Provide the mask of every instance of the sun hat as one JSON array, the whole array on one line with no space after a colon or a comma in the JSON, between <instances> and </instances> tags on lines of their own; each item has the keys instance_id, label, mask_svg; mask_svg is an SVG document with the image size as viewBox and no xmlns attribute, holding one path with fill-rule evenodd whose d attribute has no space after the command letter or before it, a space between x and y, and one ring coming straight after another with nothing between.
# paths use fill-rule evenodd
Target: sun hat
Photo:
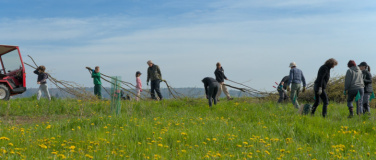
<instances>
[{"instance_id":1,"label":"sun hat","mask_svg":"<svg viewBox=\"0 0 376 160\"><path fill-rule=\"evenodd\" d=\"M289 66L291 68L292 67L296 67L296 63L295 62L291 62Z\"/></svg>"}]
</instances>

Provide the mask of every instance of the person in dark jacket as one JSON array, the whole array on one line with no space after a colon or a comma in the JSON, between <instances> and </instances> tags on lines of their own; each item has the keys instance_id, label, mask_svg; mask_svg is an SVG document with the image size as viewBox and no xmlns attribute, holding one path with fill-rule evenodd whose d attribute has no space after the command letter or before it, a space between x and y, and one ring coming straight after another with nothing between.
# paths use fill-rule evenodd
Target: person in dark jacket
<instances>
[{"instance_id":1,"label":"person in dark jacket","mask_svg":"<svg viewBox=\"0 0 376 160\"><path fill-rule=\"evenodd\" d=\"M232 99L228 91L226 86L225 85L224 80L228 80L224 73L224 70L219 62L216 65L217 68L216 69L214 73L215 73L216 79L217 81L220 85L219 91L218 91L216 99L219 100L219 98L222 92L223 91L226 96L228 100L232 100L233 98Z\"/></svg>"},{"instance_id":2,"label":"person in dark jacket","mask_svg":"<svg viewBox=\"0 0 376 160\"><path fill-rule=\"evenodd\" d=\"M325 64L320 67L318 73L317 78L314 83L314 87L315 101L314 105L312 107L311 115L315 115L314 114L320 102L320 97L323 102L323 106L322 115L324 117L326 117L327 113L327 106L329 105L329 101L328 96L325 89L326 89L328 83L330 78L330 70L336 66L338 65L338 63L335 59L331 58L325 62Z\"/></svg>"},{"instance_id":3,"label":"person in dark jacket","mask_svg":"<svg viewBox=\"0 0 376 160\"><path fill-rule=\"evenodd\" d=\"M161 99L162 101L163 97L160 91L160 82L162 82L162 75L159 66L154 64L150 59L147 63L149 67L148 66L147 75L147 85L149 85L149 81L151 81L151 88L150 90L151 94L151 98L156 100L155 93L156 92L159 98L160 101Z\"/></svg>"},{"instance_id":4,"label":"person in dark jacket","mask_svg":"<svg viewBox=\"0 0 376 160\"><path fill-rule=\"evenodd\" d=\"M288 100L287 91L286 93L287 85L289 80L289 76L285 76L281 81L277 89L278 93L279 91L279 97L280 95L278 102L278 103L282 103L284 101Z\"/></svg>"},{"instance_id":5,"label":"person in dark jacket","mask_svg":"<svg viewBox=\"0 0 376 160\"><path fill-rule=\"evenodd\" d=\"M373 92L372 79L372 74L370 72L370 66L365 62L363 62L358 65L363 74L363 79L365 87L364 88L363 105L363 113L370 113L370 109L369 102L370 97Z\"/></svg>"},{"instance_id":6,"label":"person in dark jacket","mask_svg":"<svg viewBox=\"0 0 376 160\"><path fill-rule=\"evenodd\" d=\"M46 70L45 66L41 65L43 66L40 66L33 72L38 75L37 84L39 84L40 85L37 93L37 100L40 100L42 93L43 92L46 97L50 100L51 100L51 98L48 88L47 83L48 75L49 74L45 73L45 68Z\"/></svg>"},{"instance_id":7,"label":"person in dark jacket","mask_svg":"<svg viewBox=\"0 0 376 160\"><path fill-rule=\"evenodd\" d=\"M209 106L212 107L212 102L214 101L215 106L217 103L217 93L220 87L220 84L213 78L207 77L202 80L202 81L204 84L205 91L206 97L207 98L209 102Z\"/></svg>"}]
</instances>

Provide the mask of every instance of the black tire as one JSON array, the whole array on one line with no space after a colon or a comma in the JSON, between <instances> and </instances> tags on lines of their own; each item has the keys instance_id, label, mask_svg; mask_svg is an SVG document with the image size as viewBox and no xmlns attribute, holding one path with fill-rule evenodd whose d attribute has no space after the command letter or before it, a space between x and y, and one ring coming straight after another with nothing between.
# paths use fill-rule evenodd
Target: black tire
<instances>
[{"instance_id":1,"label":"black tire","mask_svg":"<svg viewBox=\"0 0 376 160\"><path fill-rule=\"evenodd\" d=\"M10 98L10 92L8 88L8 86L7 88L4 84L0 84L0 100L9 100Z\"/></svg>"}]
</instances>

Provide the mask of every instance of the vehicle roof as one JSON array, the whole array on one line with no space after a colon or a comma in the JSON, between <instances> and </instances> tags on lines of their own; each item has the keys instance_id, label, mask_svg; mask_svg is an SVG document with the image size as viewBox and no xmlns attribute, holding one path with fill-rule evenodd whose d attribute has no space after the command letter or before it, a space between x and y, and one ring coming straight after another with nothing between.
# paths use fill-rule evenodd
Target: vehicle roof
<instances>
[{"instance_id":1,"label":"vehicle roof","mask_svg":"<svg viewBox=\"0 0 376 160\"><path fill-rule=\"evenodd\" d=\"M0 55L2 55L11 51L18 48L18 46L3 45L0 45Z\"/></svg>"}]
</instances>

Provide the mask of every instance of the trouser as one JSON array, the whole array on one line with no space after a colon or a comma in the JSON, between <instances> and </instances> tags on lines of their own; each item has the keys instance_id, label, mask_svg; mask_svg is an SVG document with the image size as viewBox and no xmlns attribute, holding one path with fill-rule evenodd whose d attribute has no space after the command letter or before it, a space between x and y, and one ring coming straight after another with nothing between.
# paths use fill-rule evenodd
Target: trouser
<instances>
[{"instance_id":1,"label":"trouser","mask_svg":"<svg viewBox=\"0 0 376 160\"><path fill-rule=\"evenodd\" d=\"M212 107L212 103L214 100L214 105L218 104L217 103L217 94L220 87L220 84L218 83L214 83L210 85L209 86L207 96L209 102L209 106Z\"/></svg>"},{"instance_id":2,"label":"trouser","mask_svg":"<svg viewBox=\"0 0 376 160\"><path fill-rule=\"evenodd\" d=\"M40 85L37 96L37 100L40 100L42 93L43 92L46 97L50 100L51 100L51 97L49 93L47 84L40 84Z\"/></svg>"},{"instance_id":3,"label":"trouser","mask_svg":"<svg viewBox=\"0 0 376 160\"><path fill-rule=\"evenodd\" d=\"M348 101L347 99L349 109L351 108L352 110L353 106L353 104L354 98L358 95L356 94L360 93L360 97L358 101L356 101L357 110L357 114L359 115L363 113L363 108L362 110L363 102L364 90L363 88L361 89L349 90L348 93Z\"/></svg>"},{"instance_id":4,"label":"trouser","mask_svg":"<svg viewBox=\"0 0 376 160\"><path fill-rule=\"evenodd\" d=\"M101 99L102 98L102 94L101 91L102 87L101 84L95 84L94 89L94 95L95 95L99 98L97 99Z\"/></svg>"},{"instance_id":5,"label":"trouser","mask_svg":"<svg viewBox=\"0 0 376 160\"><path fill-rule=\"evenodd\" d=\"M280 89L276 90L279 92L279 98L278 103L282 103L282 102L287 100L288 98L286 91L287 90Z\"/></svg>"},{"instance_id":6,"label":"trouser","mask_svg":"<svg viewBox=\"0 0 376 160\"><path fill-rule=\"evenodd\" d=\"M150 91L151 93L151 97L152 99L156 99L154 91L156 92L160 100L162 100L163 96L162 98L162 95L160 91L160 80L152 80L151 83L151 87Z\"/></svg>"},{"instance_id":7,"label":"trouser","mask_svg":"<svg viewBox=\"0 0 376 160\"><path fill-rule=\"evenodd\" d=\"M366 112L370 113L370 109L369 100L372 93L364 93L363 102L363 113L368 113Z\"/></svg>"},{"instance_id":8,"label":"trouser","mask_svg":"<svg viewBox=\"0 0 376 160\"><path fill-rule=\"evenodd\" d=\"M294 107L298 109L299 107L298 97L301 89L301 84L296 83L292 83L291 88L291 94L290 96L292 97L290 97L292 101L292 103L294 106Z\"/></svg>"},{"instance_id":9,"label":"trouser","mask_svg":"<svg viewBox=\"0 0 376 160\"><path fill-rule=\"evenodd\" d=\"M135 99L137 100L135 101L139 101L141 94L141 89L137 88L136 89L136 95L137 95Z\"/></svg>"},{"instance_id":10,"label":"trouser","mask_svg":"<svg viewBox=\"0 0 376 160\"><path fill-rule=\"evenodd\" d=\"M230 99L231 98L226 86L225 85L224 83L222 84L219 83L218 93L217 94L216 99L218 100L221 95L222 91L224 91L222 92L226 95L227 99Z\"/></svg>"},{"instance_id":11,"label":"trouser","mask_svg":"<svg viewBox=\"0 0 376 160\"><path fill-rule=\"evenodd\" d=\"M322 89L322 93L320 95L318 94L319 88L319 86L315 85L314 88L315 102L313 106L312 107L312 112L310 113L314 114L317 108L320 103L320 99L322 100L323 104L322 116L325 117L327 114L327 107L329 104L329 100L326 92L325 89Z\"/></svg>"}]
</instances>

